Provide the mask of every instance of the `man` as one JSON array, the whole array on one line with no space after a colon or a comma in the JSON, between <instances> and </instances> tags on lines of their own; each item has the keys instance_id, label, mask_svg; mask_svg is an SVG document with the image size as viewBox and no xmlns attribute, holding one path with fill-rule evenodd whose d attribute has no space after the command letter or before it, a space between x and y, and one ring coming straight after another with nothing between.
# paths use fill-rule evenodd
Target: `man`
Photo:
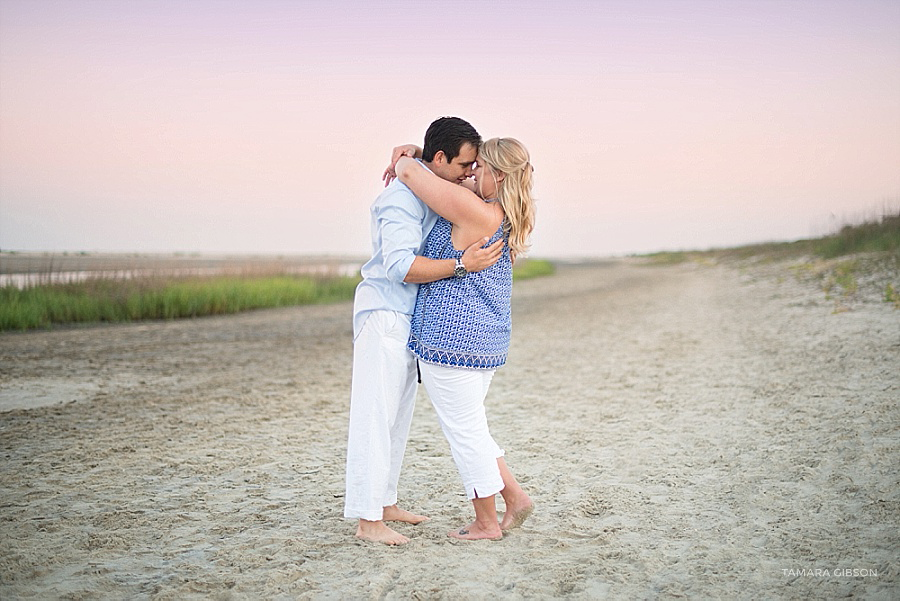
<instances>
[{"instance_id":1,"label":"man","mask_svg":"<svg viewBox=\"0 0 900 601\"><path fill-rule=\"evenodd\" d=\"M403 184L395 179L371 206L372 258L362 267L363 280L356 289L353 318L354 350L344 518L358 519L357 538L393 545L404 544L409 540L386 525L385 520L418 524L428 519L397 507L397 486L415 402L417 375L415 358L406 348L418 284L450 277L465 277L467 272L479 271L495 263L502 249L502 240L485 249L478 248L485 242L480 241L466 249L460 261L427 259L420 256L426 238L438 217ZM434 121L426 131L422 155L422 164L447 181L462 183L471 176L481 137L471 125L459 118L445 117Z\"/></svg>"}]
</instances>

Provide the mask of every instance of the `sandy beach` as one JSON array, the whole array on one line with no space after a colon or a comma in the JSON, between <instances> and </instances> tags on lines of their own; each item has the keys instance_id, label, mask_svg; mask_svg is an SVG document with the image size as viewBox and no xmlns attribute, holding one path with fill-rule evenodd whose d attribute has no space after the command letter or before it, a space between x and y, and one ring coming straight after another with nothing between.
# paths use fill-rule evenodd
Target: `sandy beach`
<instances>
[{"instance_id":1,"label":"sandy beach","mask_svg":"<svg viewBox=\"0 0 900 601\"><path fill-rule=\"evenodd\" d=\"M749 599L900 599L900 311L867 287L839 304L785 263L652 266L626 259L561 266L553 276L515 283L513 343L508 364L496 374L486 405L493 433L538 508L529 521L497 542L464 543L445 535L473 517L426 393L421 389L401 483L401 504L432 519L423 525L396 527L412 541L397 549L354 539L355 524L341 517L351 358L350 303L261 311L232 316L0 334L0 599L597 599L694 598Z\"/></svg>"}]
</instances>

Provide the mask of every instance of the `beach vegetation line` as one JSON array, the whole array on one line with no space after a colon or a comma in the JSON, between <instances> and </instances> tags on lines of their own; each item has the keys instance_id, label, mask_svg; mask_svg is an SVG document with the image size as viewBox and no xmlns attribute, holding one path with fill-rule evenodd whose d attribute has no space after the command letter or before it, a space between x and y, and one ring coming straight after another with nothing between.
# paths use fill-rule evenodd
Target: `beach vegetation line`
<instances>
[{"instance_id":1,"label":"beach vegetation line","mask_svg":"<svg viewBox=\"0 0 900 601\"><path fill-rule=\"evenodd\" d=\"M749 245L739 247L701 251L660 252L640 256L646 265L655 266L675 265L688 262L700 265L732 260L747 261L757 264L773 264L783 261L791 262L789 269L798 281L813 281L818 283L827 298L835 303L834 313L850 311L848 303L856 298L861 288L877 287L884 301L900 310L900 210L896 210L854 225L844 225L831 234L820 238Z\"/></svg>"},{"instance_id":2,"label":"beach vegetation line","mask_svg":"<svg viewBox=\"0 0 900 601\"><path fill-rule=\"evenodd\" d=\"M678 264L690 261L701 263L713 259L753 259L765 261L773 261L803 257L815 257L823 259L831 259L864 253L875 253L900 256L900 209L857 224L846 224L834 233L818 238L784 242L761 243L730 248L665 252L660 252L641 255L649 264L656 265Z\"/></svg>"},{"instance_id":3,"label":"beach vegetation line","mask_svg":"<svg viewBox=\"0 0 900 601\"><path fill-rule=\"evenodd\" d=\"M230 314L249 310L352 300L360 276L324 275L300 275L248 272L213 276L195 276L91 277L75 282L55 282L49 273L42 274L34 283L23 286L9 285L0 287L0 331L40 329L56 325L186 318ZM523 259L514 267L514 278L521 279L553 274L555 268L549 260Z\"/></svg>"},{"instance_id":4,"label":"beach vegetation line","mask_svg":"<svg viewBox=\"0 0 900 601\"><path fill-rule=\"evenodd\" d=\"M555 272L555 266L551 261L542 259L525 258L517 261L512 271L514 280L522 280L537 277L551 275Z\"/></svg>"},{"instance_id":5,"label":"beach vegetation line","mask_svg":"<svg viewBox=\"0 0 900 601\"><path fill-rule=\"evenodd\" d=\"M69 324L99 322L117 322L194 317L235 313L246 310L330 302L351 299L359 278L343 276L286 276L233 276L170 278L151 277L128 279L95 278L73 283L45 284L21 288L12 285L0 288L0 331L48 328L55 324Z\"/></svg>"}]
</instances>

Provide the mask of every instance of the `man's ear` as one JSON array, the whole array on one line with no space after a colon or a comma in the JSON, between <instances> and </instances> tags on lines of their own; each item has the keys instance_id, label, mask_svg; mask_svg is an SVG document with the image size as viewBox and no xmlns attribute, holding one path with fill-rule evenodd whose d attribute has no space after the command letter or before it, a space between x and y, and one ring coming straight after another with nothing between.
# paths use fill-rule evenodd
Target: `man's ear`
<instances>
[{"instance_id":1,"label":"man's ear","mask_svg":"<svg viewBox=\"0 0 900 601\"><path fill-rule=\"evenodd\" d=\"M446 155L443 150L439 150L435 152L434 157L432 162L435 163L441 164L446 162Z\"/></svg>"}]
</instances>

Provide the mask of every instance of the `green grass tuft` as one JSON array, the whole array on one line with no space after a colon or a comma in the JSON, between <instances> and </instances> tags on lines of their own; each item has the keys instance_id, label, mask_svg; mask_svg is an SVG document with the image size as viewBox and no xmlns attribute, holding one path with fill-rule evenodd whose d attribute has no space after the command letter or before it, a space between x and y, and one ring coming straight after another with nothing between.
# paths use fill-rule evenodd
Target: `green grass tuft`
<instances>
[{"instance_id":1,"label":"green grass tuft","mask_svg":"<svg viewBox=\"0 0 900 601\"><path fill-rule=\"evenodd\" d=\"M893 304L896 308L900 308L900 291L894 288L893 283L887 283L885 287L884 294L884 302Z\"/></svg>"},{"instance_id":2,"label":"green grass tuft","mask_svg":"<svg viewBox=\"0 0 900 601\"><path fill-rule=\"evenodd\" d=\"M859 268L859 261L852 260L843 261L833 266L830 274L823 285L823 290L829 295L836 285L841 288L843 296L850 296L856 293L858 289L858 284L856 274Z\"/></svg>"}]
</instances>

